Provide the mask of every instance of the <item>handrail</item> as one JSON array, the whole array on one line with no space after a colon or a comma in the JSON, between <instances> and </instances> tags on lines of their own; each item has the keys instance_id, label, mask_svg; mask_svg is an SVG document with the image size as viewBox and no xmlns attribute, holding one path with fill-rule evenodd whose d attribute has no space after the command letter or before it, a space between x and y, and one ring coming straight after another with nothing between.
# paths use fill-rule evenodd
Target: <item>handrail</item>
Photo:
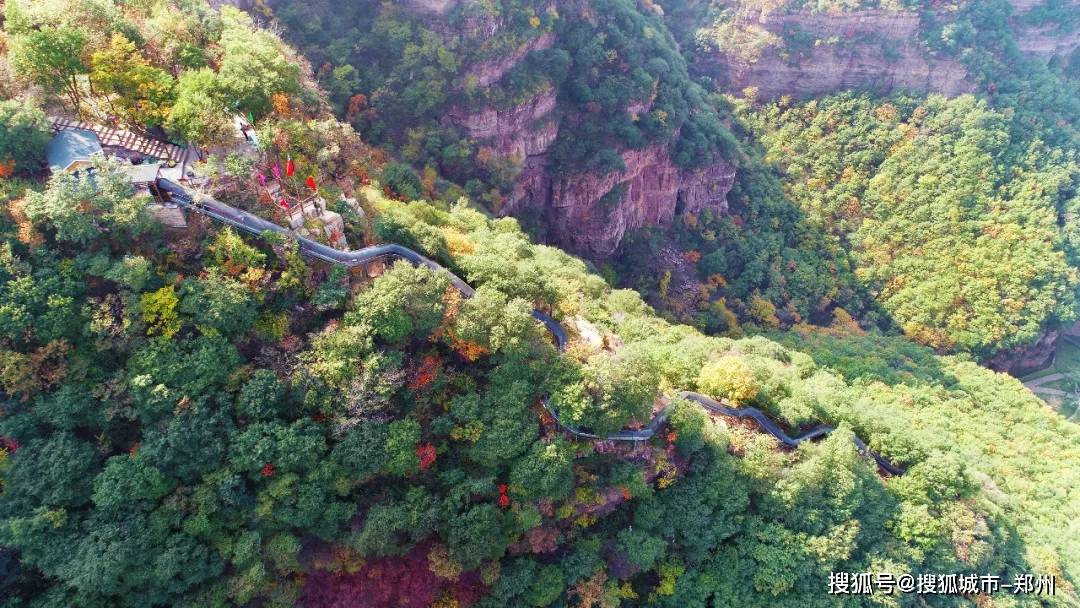
<instances>
[{"instance_id":1,"label":"handrail","mask_svg":"<svg viewBox=\"0 0 1080 608\"><path fill-rule=\"evenodd\" d=\"M284 227L206 196L194 192L168 179L159 178L156 185L159 193L166 193L171 201L193 211L260 237L266 232L274 232L297 240L301 253L328 263L354 267L382 258L395 257L448 275L453 286L466 298L472 297L475 291L469 284L436 262L400 244L374 245L357 250L341 251L305 237L298 237ZM834 431L834 427L819 425L796 437L791 437L761 411L753 407L737 408L728 407L705 395L690 391L680 391L679 395L702 406L706 410L732 417L752 419L762 430L771 435L788 448L794 448L805 441L820 438ZM643 429L625 429L611 435L599 436L586 429L577 428L561 420L557 408L551 407L546 396L541 402L559 426L571 434L582 438L611 441L646 441L655 435L668 417L669 407L657 412ZM548 314L533 309L533 317L545 326L560 352L565 351L568 340L565 328ZM906 470L893 464L868 448L867 444L856 436L852 438L859 452L874 459L880 468L892 475L901 475Z\"/></svg>"}]
</instances>

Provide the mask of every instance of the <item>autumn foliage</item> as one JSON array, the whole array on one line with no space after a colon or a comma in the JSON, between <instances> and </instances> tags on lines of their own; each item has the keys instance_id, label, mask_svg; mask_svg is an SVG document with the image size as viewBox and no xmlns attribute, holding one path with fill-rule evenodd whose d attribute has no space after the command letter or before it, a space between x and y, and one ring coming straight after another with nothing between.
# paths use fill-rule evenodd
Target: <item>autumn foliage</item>
<instances>
[{"instance_id":1,"label":"autumn foliage","mask_svg":"<svg viewBox=\"0 0 1080 608\"><path fill-rule=\"evenodd\" d=\"M435 461L437 457L437 452L435 446L428 444L422 444L416 447L416 453L419 459L419 465L421 470L428 470Z\"/></svg>"},{"instance_id":2,"label":"autumn foliage","mask_svg":"<svg viewBox=\"0 0 1080 608\"><path fill-rule=\"evenodd\" d=\"M440 577L431 570L429 560L430 547L422 544L400 558L387 558L370 561L353 573L336 573L316 571L309 574L297 604L303 608L426 608L439 598L451 598L461 608L466 608L476 602L486 591L477 572L465 573L453 581Z\"/></svg>"},{"instance_id":3,"label":"autumn foliage","mask_svg":"<svg viewBox=\"0 0 1080 608\"><path fill-rule=\"evenodd\" d=\"M423 359L415 371L409 385L412 390L419 390L429 385L437 378L441 368L441 362L438 356L434 355L427 355Z\"/></svg>"}]
</instances>

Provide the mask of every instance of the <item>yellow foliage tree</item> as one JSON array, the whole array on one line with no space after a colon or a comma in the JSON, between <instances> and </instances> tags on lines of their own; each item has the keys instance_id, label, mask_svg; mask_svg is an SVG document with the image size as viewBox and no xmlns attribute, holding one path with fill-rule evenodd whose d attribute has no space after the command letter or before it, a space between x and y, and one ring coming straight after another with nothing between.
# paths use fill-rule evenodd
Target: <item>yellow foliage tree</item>
<instances>
[{"instance_id":1,"label":"yellow foliage tree","mask_svg":"<svg viewBox=\"0 0 1080 608\"><path fill-rule=\"evenodd\" d=\"M179 300L174 288L169 285L154 292L143 294L140 301L140 310L144 321L147 325L149 333L157 333L167 338L171 338L180 330L182 325L177 312Z\"/></svg>"},{"instance_id":2,"label":"yellow foliage tree","mask_svg":"<svg viewBox=\"0 0 1080 608\"><path fill-rule=\"evenodd\" d=\"M717 398L724 398L741 405L751 402L758 396L760 388L754 373L750 366L740 357L733 355L725 355L707 363L701 370L698 380L698 386L700 390Z\"/></svg>"}]
</instances>

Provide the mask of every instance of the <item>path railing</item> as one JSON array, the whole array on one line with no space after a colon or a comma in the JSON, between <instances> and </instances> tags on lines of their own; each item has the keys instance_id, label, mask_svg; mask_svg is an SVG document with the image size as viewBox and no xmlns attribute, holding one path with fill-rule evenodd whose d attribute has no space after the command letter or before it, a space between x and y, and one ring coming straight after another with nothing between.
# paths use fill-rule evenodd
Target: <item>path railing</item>
<instances>
[{"instance_id":1,"label":"path railing","mask_svg":"<svg viewBox=\"0 0 1080 608\"><path fill-rule=\"evenodd\" d=\"M476 292L470 285L436 262L406 247L396 244L377 245L350 251L341 251L307 238L297 236L284 227L190 190L168 179L158 179L157 186L159 193L181 206L256 236L261 236L268 232L281 234L297 241L301 252L308 256L328 263L354 267L383 258L398 258L448 275L453 286L465 297L471 297ZM819 425L796 437L791 437L761 411L753 407L735 408L726 406L705 395L683 390L680 395L709 411L731 417L748 418L786 447L794 448L803 442L822 437L834 431L834 426ZM668 418L669 408L665 408L655 414L646 426L640 429L625 429L610 435L600 436L587 429L574 427L561 419L557 408L551 406L546 396L543 405L559 425L569 433L581 438L612 441L645 441L653 437ZM545 313L535 309L532 316L546 327L559 351L564 351L568 342L566 331L561 324ZM856 436L852 438L858 450L875 461L881 469L893 475L903 475L904 469L893 464L868 448L866 443Z\"/></svg>"}]
</instances>

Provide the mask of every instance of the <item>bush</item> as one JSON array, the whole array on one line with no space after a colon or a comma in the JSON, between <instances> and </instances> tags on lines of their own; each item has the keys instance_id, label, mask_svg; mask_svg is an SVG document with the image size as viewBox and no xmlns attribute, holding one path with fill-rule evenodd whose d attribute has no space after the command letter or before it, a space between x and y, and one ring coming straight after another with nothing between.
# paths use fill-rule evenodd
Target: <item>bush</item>
<instances>
[{"instance_id":1,"label":"bush","mask_svg":"<svg viewBox=\"0 0 1080 608\"><path fill-rule=\"evenodd\" d=\"M727 399L737 404L746 404L757 398L760 389L752 369L742 358L731 355L725 355L706 364L701 371L698 380L698 386L700 390L714 397Z\"/></svg>"},{"instance_id":2,"label":"bush","mask_svg":"<svg viewBox=\"0 0 1080 608\"><path fill-rule=\"evenodd\" d=\"M381 180L384 185L396 193L409 200L419 199L422 191L422 185L419 177L409 166L402 163L391 163L384 168L381 174Z\"/></svg>"}]
</instances>

